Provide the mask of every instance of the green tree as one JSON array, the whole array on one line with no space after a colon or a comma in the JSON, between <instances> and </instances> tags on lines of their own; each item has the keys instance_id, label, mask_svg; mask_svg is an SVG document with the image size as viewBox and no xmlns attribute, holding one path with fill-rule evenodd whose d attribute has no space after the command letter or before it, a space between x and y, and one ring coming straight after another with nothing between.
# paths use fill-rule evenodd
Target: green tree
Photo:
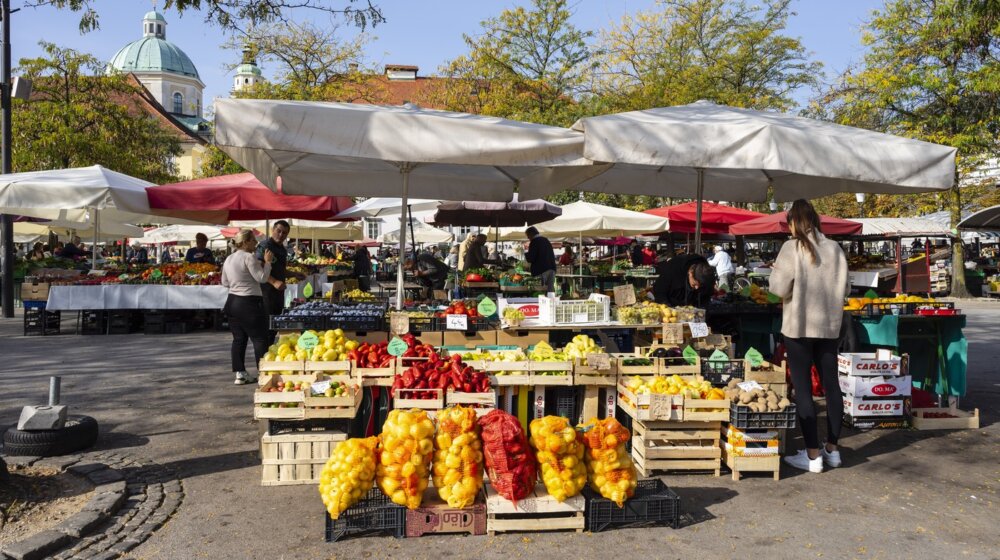
<instances>
[{"instance_id":1,"label":"green tree","mask_svg":"<svg viewBox=\"0 0 1000 560\"><path fill-rule=\"evenodd\" d=\"M576 98L584 89L587 74L591 68L591 52L587 43L594 33L577 29L570 21L572 13L566 0L532 0L530 8L519 7L502 11L498 16L482 21L479 35L463 35L469 52L456 58L441 69L447 79L436 97L437 103L451 109L547 124L570 125L581 113Z\"/></svg>"},{"instance_id":2,"label":"green tree","mask_svg":"<svg viewBox=\"0 0 1000 560\"><path fill-rule=\"evenodd\" d=\"M177 179L173 158L181 154L177 138L164 130L154 118L138 105L138 88L124 75L103 75L104 65L90 55L42 42L46 57L19 60L20 67L15 73L33 81L33 93L29 101L15 100L13 105L12 128L12 163L15 171L54 169L98 164L156 183L173 181Z\"/></svg>"},{"instance_id":3,"label":"green tree","mask_svg":"<svg viewBox=\"0 0 1000 560\"><path fill-rule=\"evenodd\" d=\"M624 16L621 22L600 33L598 63L593 85L594 93L602 98L601 106L618 111L685 104L704 99L733 106L787 111L796 105L791 95L800 88L815 86L822 67L819 62L811 61L800 40L782 33L791 14L790 0L765 0L761 2L738 0L659 0L654 9Z\"/></svg>"},{"instance_id":4,"label":"green tree","mask_svg":"<svg viewBox=\"0 0 1000 560\"><path fill-rule=\"evenodd\" d=\"M167 9L174 9L180 14L190 11L204 11L206 22L214 24L228 30L238 30L242 27L252 27L256 23L287 22L289 12L304 8L320 13L341 16L355 25L363 29L369 25L374 26L385 21L381 9L370 0L339 0L331 7L329 0L166 0L163 5ZM93 6L93 0L28 0L24 5L30 7L53 6L59 9L69 9L75 12L81 12L80 32L88 32L100 28L99 14Z\"/></svg>"},{"instance_id":5,"label":"green tree","mask_svg":"<svg viewBox=\"0 0 1000 560\"><path fill-rule=\"evenodd\" d=\"M860 67L846 73L830 91L817 102L818 110L837 122L864 127L958 147L958 168L947 202L954 228L961 219L963 197L986 195L988 190L980 185L959 189L964 177L990 158L1000 154L1000 4L995 0L891 0L866 23L863 40L868 50ZM964 252L961 243L954 243L952 295L960 297L968 296L964 278ZM892 198L889 207L922 210L935 208L932 196Z\"/></svg>"},{"instance_id":6,"label":"green tree","mask_svg":"<svg viewBox=\"0 0 1000 560\"><path fill-rule=\"evenodd\" d=\"M215 145L210 145L203 156L200 169L198 171L199 177L211 177L242 173L246 171Z\"/></svg>"}]
</instances>

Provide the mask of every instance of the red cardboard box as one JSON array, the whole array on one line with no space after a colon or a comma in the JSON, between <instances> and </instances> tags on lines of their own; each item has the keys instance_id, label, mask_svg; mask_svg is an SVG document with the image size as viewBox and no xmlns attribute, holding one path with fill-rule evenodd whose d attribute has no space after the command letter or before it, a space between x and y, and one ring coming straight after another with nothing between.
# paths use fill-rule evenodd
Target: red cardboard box
<instances>
[{"instance_id":1,"label":"red cardboard box","mask_svg":"<svg viewBox=\"0 0 1000 560\"><path fill-rule=\"evenodd\" d=\"M406 537L418 537L425 534L466 533L473 535L486 535L486 505L482 492L478 495L475 503L471 507L459 509L450 507L439 497L436 489L428 488L424 494L421 507L406 511Z\"/></svg>"}]
</instances>

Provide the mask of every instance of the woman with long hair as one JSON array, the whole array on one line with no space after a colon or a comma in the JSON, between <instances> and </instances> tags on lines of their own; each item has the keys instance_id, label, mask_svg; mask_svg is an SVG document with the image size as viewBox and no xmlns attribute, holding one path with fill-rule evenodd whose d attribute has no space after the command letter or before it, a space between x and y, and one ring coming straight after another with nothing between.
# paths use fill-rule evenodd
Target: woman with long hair
<instances>
[{"instance_id":1,"label":"woman with long hair","mask_svg":"<svg viewBox=\"0 0 1000 560\"><path fill-rule=\"evenodd\" d=\"M794 202L787 216L791 239L784 243L774 263L769 279L770 291L783 298L783 319L781 332L784 338L791 380L794 387L798 419L806 448L795 455L785 457L785 461L794 467L811 472L822 472L823 466L836 467L842 463L837 446L843 415L843 401L838 379L837 363L838 343L843 315L843 305L850 288L846 258L839 244L826 238L821 231L819 215L808 201L800 199ZM816 412L812 397L811 370L814 365L819 373L826 394L827 410L827 440L820 448Z\"/></svg>"},{"instance_id":2,"label":"woman with long hair","mask_svg":"<svg viewBox=\"0 0 1000 560\"><path fill-rule=\"evenodd\" d=\"M266 352L270 338L267 313L265 309L260 285L269 277L274 256L270 250L263 251L263 266L254 253L258 243L252 231L242 229L234 239L236 251L226 259L222 269L221 284L229 289L229 293L224 310L228 317L233 339L231 350L231 362L237 386L256 381L256 376L247 372L245 365L245 356L248 340L252 342L255 357L258 362Z\"/></svg>"}]
</instances>

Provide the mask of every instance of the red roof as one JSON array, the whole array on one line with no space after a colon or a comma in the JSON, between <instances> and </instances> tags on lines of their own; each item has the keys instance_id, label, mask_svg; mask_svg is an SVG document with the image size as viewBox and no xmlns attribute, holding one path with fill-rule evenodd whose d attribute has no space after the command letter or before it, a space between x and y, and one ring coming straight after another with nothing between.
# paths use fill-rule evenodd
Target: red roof
<instances>
[{"instance_id":1,"label":"red roof","mask_svg":"<svg viewBox=\"0 0 1000 560\"><path fill-rule=\"evenodd\" d=\"M150 207L159 209L218 211L229 211L229 220L258 220L272 218L292 218L316 220L327 220L354 204L350 197L309 196L285 195L272 192L250 173L236 174L195 180L146 188Z\"/></svg>"},{"instance_id":2,"label":"red roof","mask_svg":"<svg viewBox=\"0 0 1000 560\"><path fill-rule=\"evenodd\" d=\"M787 212L774 213L776 214L764 215L759 218L743 222L732 226L729 231L734 235L753 235L786 234L790 233L787 220ZM859 234L863 227L861 223L828 216L820 215L821 231L826 235L850 235Z\"/></svg>"},{"instance_id":3,"label":"red roof","mask_svg":"<svg viewBox=\"0 0 1000 560\"><path fill-rule=\"evenodd\" d=\"M707 202L702 202L702 233L716 233L725 234L731 231L729 226L757 218L765 215L760 213L733 207ZM695 233L696 216L697 208L695 201L681 204L647 210L644 212L669 219L669 231L676 233Z\"/></svg>"}]
</instances>

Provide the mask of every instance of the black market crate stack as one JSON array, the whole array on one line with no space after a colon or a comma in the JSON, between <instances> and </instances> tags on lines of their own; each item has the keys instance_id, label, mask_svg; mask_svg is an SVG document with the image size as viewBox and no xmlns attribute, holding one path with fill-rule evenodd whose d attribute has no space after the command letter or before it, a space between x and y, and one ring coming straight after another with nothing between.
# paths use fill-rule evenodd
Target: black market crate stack
<instances>
[{"instance_id":1,"label":"black market crate stack","mask_svg":"<svg viewBox=\"0 0 1000 560\"><path fill-rule=\"evenodd\" d=\"M24 308L23 326L24 330L24 336L46 336L60 333L61 315L59 311L47 311L45 301L32 301L28 300L23 302Z\"/></svg>"},{"instance_id":2,"label":"black market crate stack","mask_svg":"<svg viewBox=\"0 0 1000 560\"><path fill-rule=\"evenodd\" d=\"M780 479L781 458L788 430L796 427L796 406L792 403L785 403L784 409L764 411L755 410L747 404L736 400L730 402L729 421L722 427L721 436L722 459L731 472L733 480L739 481L743 475L750 472L770 474L775 481ZM742 367L741 387L759 387L763 392L772 391L780 400L789 398L785 364L774 364L763 362L755 366L747 360Z\"/></svg>"},{"instance_id":3,"label":"black market crate stack","mask_svg":"<svg viewBox=\"0 0 1000 560\"><path fill-rule=\"evenodd\" d=\"M262 486L318 484L321 470L337 444L347 439L349 422L356 416L362 401L362 389L358 379L352 375L351 363L347 361L325 361L261 361L258 367L260 375L254 397L254 417L266 424L265 433L261 436Z\"/></svg>"}]
</instances>

